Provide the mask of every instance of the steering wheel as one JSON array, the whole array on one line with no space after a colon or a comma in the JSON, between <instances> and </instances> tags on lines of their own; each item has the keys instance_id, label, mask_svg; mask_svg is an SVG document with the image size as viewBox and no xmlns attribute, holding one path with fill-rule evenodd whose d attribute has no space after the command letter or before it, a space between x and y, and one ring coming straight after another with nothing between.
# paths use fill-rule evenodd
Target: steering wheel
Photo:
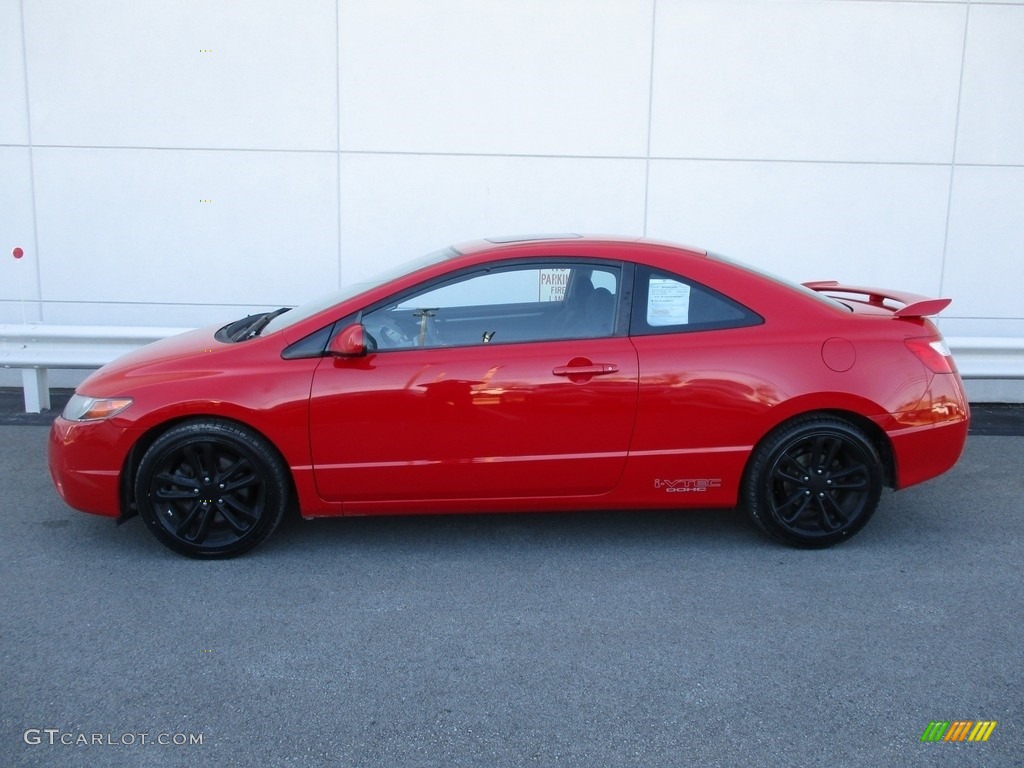
<instances>
[{"instance_id":1,"label":"steering wheel","mask_svg":"<svg viewBox=\"0 0 1024 768\"><path fill-rule=\"evenodd\" d=\"M379 349L406 348L415 346L415 342L399 325L388 319L381 319L375 326L372 334L367 332L368 347L372 349Z\"/></svg>"}]
</instances>

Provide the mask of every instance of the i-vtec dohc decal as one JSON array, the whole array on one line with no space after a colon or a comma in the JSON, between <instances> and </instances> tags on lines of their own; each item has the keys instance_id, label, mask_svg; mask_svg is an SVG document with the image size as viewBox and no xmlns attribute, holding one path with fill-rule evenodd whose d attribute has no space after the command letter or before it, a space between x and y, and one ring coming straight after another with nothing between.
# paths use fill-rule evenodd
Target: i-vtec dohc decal
<instances>
[{"instance_id":1,"label":"i-vtec dohc decal","mask_svg":"<svg viewBox=\"0 0 1024 768\"><path fill-rule=\"evenodd\" d=\"M666 492L671 493L704 492L710 489L721 487L721 478L701 478L699 479L654 479L654 487L657 489L662 489Z\"/></svg>"}]
</instances>

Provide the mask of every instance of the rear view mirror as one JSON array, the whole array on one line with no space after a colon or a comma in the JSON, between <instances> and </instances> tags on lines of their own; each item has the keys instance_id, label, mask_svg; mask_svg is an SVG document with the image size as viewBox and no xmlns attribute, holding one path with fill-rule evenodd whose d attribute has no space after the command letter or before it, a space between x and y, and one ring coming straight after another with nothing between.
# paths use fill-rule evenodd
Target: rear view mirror
<instances>
[{"instance_id":1,"label":"rear view mirror","mask_svg":"<svg viewBox=\"0 0 1024 768\"><path fill-rule=\"evenodd\" d=\"M366 338L363 326L359 323L354 323L344 328L333 338L328 346L328 354L339 357L352 357L365 355L367 351Z\"/></svg>"}]
</instances>

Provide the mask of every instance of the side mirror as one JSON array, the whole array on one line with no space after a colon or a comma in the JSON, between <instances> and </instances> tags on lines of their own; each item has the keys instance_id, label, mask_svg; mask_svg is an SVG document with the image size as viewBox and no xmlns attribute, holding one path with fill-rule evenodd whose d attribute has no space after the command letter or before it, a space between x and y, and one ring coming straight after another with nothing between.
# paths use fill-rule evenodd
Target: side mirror
<instances>
[{"instance_id":1,"label":"side mirror","mask_svg":"<svg viewBox=\"0 0 1024 768\"><path fill-rule=\"evenodd\" d=\"M362 323L354 323L346 327L333 337L328 346L327 350L330 355L338 357L353 357L366 355L367 349L365 333Z\"/></svg>"}]
</instances>

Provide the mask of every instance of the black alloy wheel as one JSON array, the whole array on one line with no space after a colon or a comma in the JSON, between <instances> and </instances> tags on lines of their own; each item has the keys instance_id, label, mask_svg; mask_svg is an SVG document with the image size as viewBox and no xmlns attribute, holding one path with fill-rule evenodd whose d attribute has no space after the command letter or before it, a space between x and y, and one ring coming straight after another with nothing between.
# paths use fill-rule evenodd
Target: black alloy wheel
<instances>
[{"instance_id":1,"label":"black alloy wheel","mask_svg":"<svg viewBox=\"0 0 1024 768\"><path fill-rule=\"evenodd\" d=\"M144 454L135 477L135 497L140 516L158 539L166 546L185 555L201 558L223 558L240 554L256 546L272 534L280 522L287 506L289 485L286 471L276 451L258 434L240 424L212 419L184 423L174 427L159 437Z\"/></svg>"},{"instance_id":2,"label":"black alloy wheel","mask_svg":"<svg viewBox=\"0 0 1024 768\"><path fill-rule=\"evenodd\" d=\"M825 547L852 536L866 524L877 507L884 482L882 463L877 449L860 429L841 419L826 417L806 417L782 425L765 438L754 453L744 482L743 499L752 517L767 533L788 544L804 547Z\"/></svg>"}]
</instances>

